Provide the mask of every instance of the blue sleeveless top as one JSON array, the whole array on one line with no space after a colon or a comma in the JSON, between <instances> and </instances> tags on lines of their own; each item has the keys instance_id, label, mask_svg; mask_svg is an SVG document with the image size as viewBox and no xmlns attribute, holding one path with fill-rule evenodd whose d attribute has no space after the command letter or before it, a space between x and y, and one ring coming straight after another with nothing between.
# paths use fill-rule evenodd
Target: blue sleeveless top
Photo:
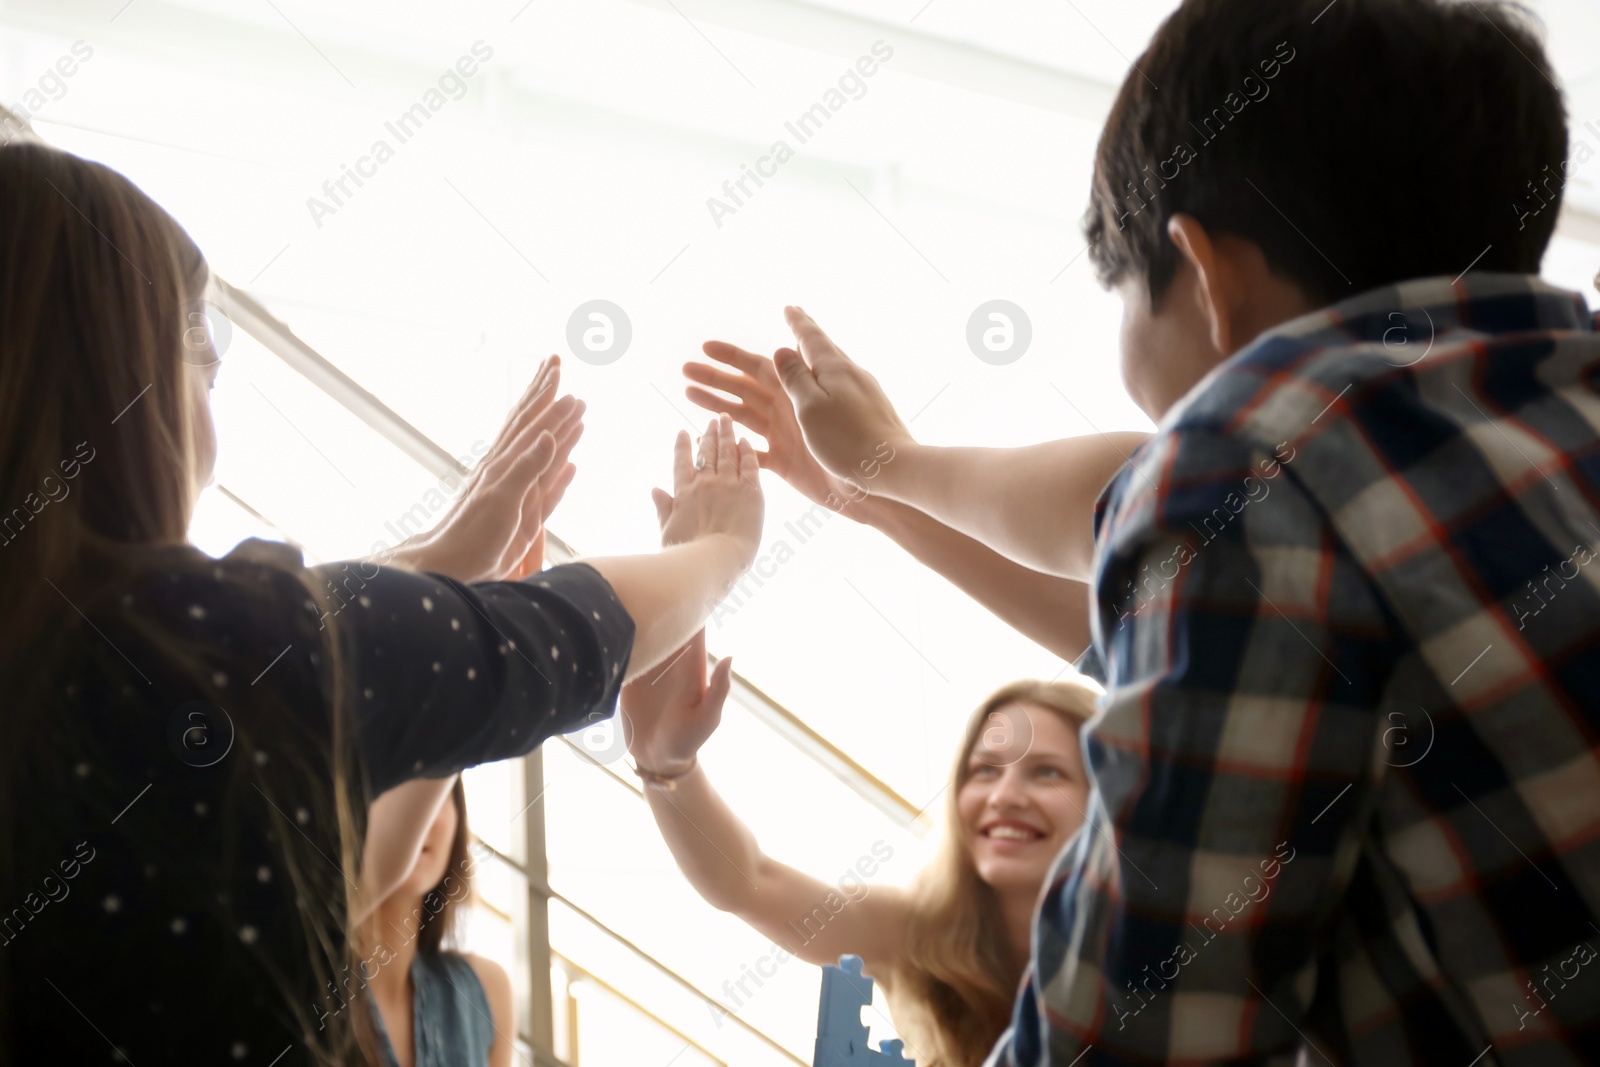
<instances>
[{"instance_id":1,"label":"blue sleeveless top","mask_svg":"<svg viewBox=\"0 0 1600 1067\"><path fill-rule=\"evenodd\" d=\"M470 963L462 956L452 952L430 953L418 952L410 969L414 985L413 1022L416 1067L487 1067L489 1051L495 1037L491 1011L484 989ZM382 1067L399 1067L380 1013L374 1010L377 1032L382 1039L380 1050Z\"/></svg>"}]
</instances>

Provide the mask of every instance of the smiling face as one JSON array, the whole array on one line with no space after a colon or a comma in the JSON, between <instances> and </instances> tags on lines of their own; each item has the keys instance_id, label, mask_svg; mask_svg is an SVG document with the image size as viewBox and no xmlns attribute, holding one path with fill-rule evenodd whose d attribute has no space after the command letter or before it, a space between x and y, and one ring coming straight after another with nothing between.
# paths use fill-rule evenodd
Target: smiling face
<instances>
[{"instance_id":1,"label":"smiling face","mask_svg":"<svg viewBox=\"0 0 1600 1067\"><path fill-rule=\"evenodd\" d=\"M1089 785L1080 754L1078 730L1059 714L1036 704L1017 701L992 710L969 755L963 782L957 793L957 808L963 835L979 878L997 890L1037 893L1057 855L1083 822Z\"/></svg>"}]
</instances>

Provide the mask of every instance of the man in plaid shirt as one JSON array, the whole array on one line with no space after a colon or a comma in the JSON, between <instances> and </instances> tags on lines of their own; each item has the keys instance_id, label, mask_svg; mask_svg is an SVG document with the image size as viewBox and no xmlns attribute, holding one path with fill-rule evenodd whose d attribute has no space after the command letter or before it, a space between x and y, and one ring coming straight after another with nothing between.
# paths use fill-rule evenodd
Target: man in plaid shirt
<instances>
[{"instance_id":1,"label":"man in plaid shirt","mask_svg":"<svg viewBox=\"0 0 1600 1067\"><path fill-rule=\"evenodd\" d=\"M1600 335L1581 298L1521 275L1476 273L1381 288L1271 329L1176 409L1102 496L1096 626L1111 692L1087 743L1097 786L1089 827L1059 860L1036 925L1035 966L997 1064L1281 1062L1345 1064L1583 1064L1600 1060L1600 967L1583 969L1596 956L1600 769L1593 750L1600 697L1599 519L1595 513Z\"/></svg>"},{"instance_id":2,"label":"man in plaid shirt","mask_svg":"<svg viewBox=\"0 0 1600 1067\"><path fill-rule=\"evenodd\" d=\"M1564 107L1537 36L1520 11L1488 0L1185 0L1133 66L1102 132L1085 231L1099 276L1123 298L1123 380L1159 429L1116 474L1095 507L1093 650L1108 696L1084 743L1095 786L1088 822L1057 862L1034 925L1034 956L1010 1028L988 1063L1022 1067L1153 1063L1556 1065L1600 1062L1600 872L1600 337L1582 298L1536 279L1569 168ZM1038 491L1061 480L1064 449L937 449L915 443L870 375L848 360L802 311L788 311L803 356L780 351L777 367L814 456L838 477L883 439L897 451L869 487L1042 572L1074 577L1067 545L1088 502Z\"/></svg>"}]
</instances>

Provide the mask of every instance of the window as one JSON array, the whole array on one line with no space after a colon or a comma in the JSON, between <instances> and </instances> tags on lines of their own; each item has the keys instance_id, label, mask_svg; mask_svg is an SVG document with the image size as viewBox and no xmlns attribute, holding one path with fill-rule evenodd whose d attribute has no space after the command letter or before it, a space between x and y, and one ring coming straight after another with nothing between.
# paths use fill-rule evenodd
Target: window
<instances>
[{"instance_id":1,"label":"window","mask_svg":"<svg viewBox=\"0 0 1600 1067\"><path fill-rule=\"evenodd\" d=\"M709 418L685 399L679 366L715 337L766 353L789 341L780 308L799 302L880 379L920 438L943 443L1019 444L1072 434L1149 427L1119 386L1116 303L1091 280L1077 231L1098 124L1123 70L1173 4L1098 0L977 4L938 0L591 2L234 4L211 0L139 0L92 20L63 5L30 0L0 10L9 98L25 103L47 140L124 171L187 225L223 277L406 425L374 417L332 373L309 379L286 354L284 328L236 323L213 400L222 441L217 476L192 530L200 547L220 554L245 535L293 539L316 561L367 553L432 523L450 487L448 456L474 461L546 352L563 353L564 387L589 403L577 477L551 529L582 554L642 551L657 540L648 488L668 484L672 436ZM881 841L893 851L882 877L903 884L929 855L930 840L909 813L939 805L953 743L971 708L1002 682L1066 669L875 533L821 509L770 476L762 562L710 623L709 646L768 696L733 707L703 756L718 785L772 853L828 881ZM468 774L471 815L486 852L470 944L508 965L518 989L522 1035L577 1065L810 1062L819 972L791 961L757 984L745 976L771 951L763 938L700 901L676 873L612 741L599 729L545 745L532 768L497 764ZM1600 157L1600 65L1591 55L1600 13L1576 0L1538 3L1569 92L1575 158ZM1586 291L1600 262L1600 162L1574 168L1566 216L1545 268L1552 281ZM1018 338L1020 325L978 314L995 299L1023 310L1030 341L1012 363L980 354L984 328ZM80 39L93 53L28 101ZM624 349L611 361L568 340L585 332ZM785 712L823 739L798 744ZM530 808L529 776L547 790Z\"/></svg>"}]
</instances>

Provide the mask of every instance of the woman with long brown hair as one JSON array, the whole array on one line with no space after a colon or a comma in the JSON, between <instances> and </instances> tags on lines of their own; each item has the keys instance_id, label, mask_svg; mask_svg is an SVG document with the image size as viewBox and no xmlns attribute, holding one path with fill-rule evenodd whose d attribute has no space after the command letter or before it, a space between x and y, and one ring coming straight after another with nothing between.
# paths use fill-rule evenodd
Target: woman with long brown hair
<instances>
[{"instance_id":1,"label":"woman with long brown hair","mask_svg":"<svg viewBox=\"0 0 1600 1067\"><path fill-rule=\"evenodd\" d=\"M216 446L207 397L219 356L191 331L209 273L199 250L172 218L116 171L22 137L0 145L0 805L0 1063L356 1063L375 1059L373 1019L360 1006L327 1019L317 1009L358 962L346 933L355 906L367 801L414 777L444 778L477 763L524 754L546 737L608 715L622 682L683 644L703 624L709 603L754 560L763 509L752 451L725 419L708 426L696 461L685 433L676 441L666 549L654 555L595 559L540 571L543 522L571 478L583 405L558 393L559 365L546 362L440 528L386 559L307 568L293 548L250 540L221 560L205 556L185 540L196 496L209 477Z\"/></svg>"},{"instance_id":2,"label":"woman with long brown hair","mask_svg":"<svg viewBox=\"0 0 1600 1067\"><path fill-rule=\"evenodd\" d=\"M463 780L457 776L442 780L415 780L384 795L391 802L412 799L427 807L442 793L436 813L418 820L390 835L382 832L383 815L375 810L364 849L369 870L389 858L382 853L395 852L410 866L398 885L373 906L370 918L358 926L353 937L361 963L356 983L340 994L368 996L376 1010L380 1067L511 1067L517 1030L509 975L496 961L460 951L465 910L473 896L474 865ZM343 996L326 997L322 1011L335 1014L349 1006Z\"/></svg>"},{"instance_id":3,"label":"woman with long brown hair","mask_svg":"<svg viewBox=\"0 0 1600 1067\"><path fill-rule=\"evenodd\" d=\"M731 658L720 659L708 680L703 630L675 658L624 687L619 705L629 747L659 829L688 880L712 906L736 914L772 940L782 952L820 965L845 954L862 956L865 972L880 981L908 1055L922 1067L972 1067L981 1062L1005 1027L1028 959L1031 918L1051 865L1084 821L1089 785L1080 754L1078 728L1094 714L1097 692L1081 682L1019 680L996 690L979 705L967 723L946 790L944 834L938 853L910 887L830 885L765 855L751 832L713 789L696 755L718 724L731 679Z\"/></svg>"}]
</instances>

